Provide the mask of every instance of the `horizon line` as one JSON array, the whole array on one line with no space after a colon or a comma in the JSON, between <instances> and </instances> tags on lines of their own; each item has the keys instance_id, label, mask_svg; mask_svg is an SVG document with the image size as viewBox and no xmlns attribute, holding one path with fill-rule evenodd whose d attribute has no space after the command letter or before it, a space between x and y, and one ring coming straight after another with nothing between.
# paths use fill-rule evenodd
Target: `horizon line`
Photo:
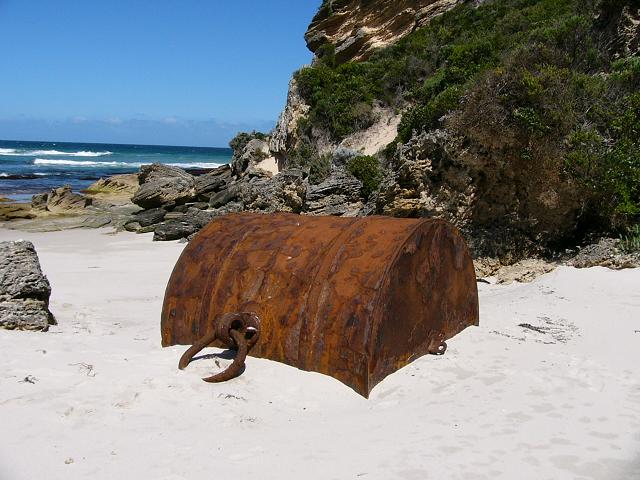
<instances>
[{"instance_id":1,"label":"horizon line","mask_svg":"<svg viewBox=\"0 0 640 480\"><path fill-rule=\"evenodd\" d=\"M176 145L160 144L132 143L98 142L76 141L57 141L35 140L24 140L4 139L0 139L0 142L13 142L17 143L21 142L38 143L63 144L75 144L98 145L111 145L134 146L161 147L197 148L202 149L214 149L233 150L230 146L225 147L213 146Z\"/></svg>"}]
</instances>

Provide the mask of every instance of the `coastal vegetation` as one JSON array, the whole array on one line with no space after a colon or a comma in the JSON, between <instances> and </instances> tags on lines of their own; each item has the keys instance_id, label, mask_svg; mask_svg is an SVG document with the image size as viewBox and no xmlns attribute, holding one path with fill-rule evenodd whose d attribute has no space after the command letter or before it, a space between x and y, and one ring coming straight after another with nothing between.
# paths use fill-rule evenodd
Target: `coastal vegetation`
<instances>
[{"instance_id":1,"label":"coastal vegetation","mask_svg":"<svg viewBox=\"0 0 640 480\"><path fill-rule=\"evenodd\" d=\"M621 38L611 26L618 22L626 5L640 6L637 0L505 0L484 3L476 8L471 2L456 7L387 48L377 51L366 61L336 64L330 47L325 47L315 64L296 73L300 94L311 107L305 124L322 129L336 142L373 124L376 120L376 106L391 108L403 114L397 137L384 152L389 159L397 152L397 145L406 143L421 132L446 129L475 144L478 150L489 152L506 164L517 162L526 163L530 171L549 172L575 187L579 193L583 220L597 231L621 231L637 222L640 215L640 58L628 54ZM372 167L373 161L361 161L351 170L370 179L377 176L361 174L362 163ZM377 186L374 182L367 181L366 191ZM310 128L303 128L301 133L309 135Z\"/></svg>"},{"instance_id":2,"label":"coastal vegetation","mask_svg":"<svg viewBox=\"0 0 640 480\"><path fill-rule=\"evenodd\" d=\"M245 148L250 141L255 139L262 140L266 140L269 136L266 134L261 132L255 131L249 132L239 132L229 143L229 147L235 152L239 152L245 149Z\"/></svg>"},{"instance_id":3,"label":"coastal vegetation","mask_svg":"<svg viewBox=\"0 0 640 480\"><path fill-rule=\"evenodd\" d=\"M362 182L363 186L361 190L362 197L366 199L378 188L383 178L378 159L373 156L359 156L350 160L347 165L348 171L354 176Z\"/></svg>"},{"instance_id":4,"label":"coastal vegetation","mask_svg":"<svg viewBox=\"0 0 640 480\"><path fill-rule=\"evenodd\" d=\"M627 253L640 252L640 224L636 224L628 230L628 233L622 237L620 245L622 250Z\"/></svg>"}]
</instances>

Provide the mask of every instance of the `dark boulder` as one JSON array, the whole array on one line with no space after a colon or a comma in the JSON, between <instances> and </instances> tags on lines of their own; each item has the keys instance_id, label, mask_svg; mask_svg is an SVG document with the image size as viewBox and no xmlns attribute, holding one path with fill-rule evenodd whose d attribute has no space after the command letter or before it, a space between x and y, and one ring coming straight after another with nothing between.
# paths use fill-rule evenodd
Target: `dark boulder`
<instances>
[{"instance_id":1,"label":"dark boulder","mask_svg":"<svg viewBox=\"0 0 640 480\"><path fill-rule=\"evenodd\" d=\"M237 184L233 183L227 185L227 187L216 193L212 195L209 201L210 208L218 208L223 206L230 202L234 201L238 199L240 194L240 188Z\"/></svg>"},{"instance_id":2,"label":"dark boulder","mask_svg":"<svg viewBox=\"0 0 640 480\"><path fill-rule=\"evenodd\" d=\"M197 198L201 201L208 201L214 193L218 192L224 188L231 181L232 175L230 166L224 165L208 173L195 178L195 191Z\"/></svg>"},{"instance_id":3,"label":"dark boulder","mask_svg":"<svg viewBox=\"0 0 640 480\"><path fill-rule=\"evenodd\" d=\"M171 220L158 225L154 230L154 234L153 241L166 241L177 240L188 237L199 230L201 227L195 222L188 220Z\"/></svg>"},{"instance_id":4,"label":"dark boulder","mask_svg":"<svg viewBox=\"0 0 640 480\"><path fill-rule=\"evenodd\" d=\"M140 226L145 227L161 223L164 219L167 213L166 209L160 208L154 208L152 209L146 210L136 213L133 217L132 222L137 222Z\"/></svg>"}]
</instances>

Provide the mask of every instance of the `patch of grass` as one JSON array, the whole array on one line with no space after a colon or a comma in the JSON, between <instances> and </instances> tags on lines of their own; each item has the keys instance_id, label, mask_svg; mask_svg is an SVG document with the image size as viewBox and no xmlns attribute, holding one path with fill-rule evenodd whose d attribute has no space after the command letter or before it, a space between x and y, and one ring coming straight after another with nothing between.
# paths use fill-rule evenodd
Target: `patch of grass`
<instances>
[{"instance_id":1,"label":"patch of grass","mask_svg":"<svg viewBox=\"0 0 640 480\"><path fill-rule=\"evenodd\" d=\"M637 224L629 229L628 234L621 237L620 247L623 251L627 253L631 253L640 252L640 224Z\"/></svg>"}]
</instances>

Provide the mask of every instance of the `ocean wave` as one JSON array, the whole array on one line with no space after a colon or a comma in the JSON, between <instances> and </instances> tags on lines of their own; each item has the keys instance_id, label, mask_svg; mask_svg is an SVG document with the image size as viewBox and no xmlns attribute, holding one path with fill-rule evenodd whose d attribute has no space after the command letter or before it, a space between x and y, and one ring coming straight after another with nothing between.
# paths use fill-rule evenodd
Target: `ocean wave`
<instances>
[{"instance_id":1,"label":"ocean wave","mask_svg":"<svg viewBox=\"0 0 640 480\"><path fill-rule=\"evenodd\" d=\"M168 163L165 165L172 166L183 168L191 168L212 169L217 168L223 165L218 163L197 162L192 163Z\"/></svg>"},{"instance_id":2,"label":"ocean wave","mask_svg":"<svg viewBox=\"0 0 640 480\"><path fill-rule=\"evenodd\" d=\"M103 167L101 168L110 167L135 167L138 165L124 162L109 162L87 161L82 161L62 159L47 159L37 158L33 162L34 165L66 166L75 167Z\"/></svg>"},{"instance_id":3,"label":"ocean wave","mask_svg":"<svg viewBox=\"0 0 640 480\"><path fill-rule=\"evenodd\" d=\"M102 161L78 160L62 159L48 159L36 158L33 162L34 165L40 165L78 167L84 167L105 168L114 167L139 168L144 165L149 165L151 162L134 163L120 162L114 161L110 162ZM192 162L190 163L167 163L164 165L174 166L185 169L212 169L222 166L218 163L204 162Z\"/></svg>"},{"instance_id":4,"label":"ocean wave","mask_svg":"<svg viewBox=\"0 0 640 480\"><path fill-rule=\"evenodd\" d=\"M54 150L21 150L0 148L0 156L56 156L79 157L99 157L111 155L113 154L113 152L107 151L97 152L89 151L69 152L65 152Z\"/></svg>"},{"instance_id":5,"label":"ocean wave","mask_svg":"<svg viewBox=\"0 0 640 480\"><path fill-rule=\"evenodd\" d=\"M34 151L30 151L24 154L26 155L37 156L60 156L62 155L72 157L98 157L112 155L113 152L108 151L98 152L89 151L69 152L63 152L55 150L36 150Z\"/></svg>"}]
</instances>

